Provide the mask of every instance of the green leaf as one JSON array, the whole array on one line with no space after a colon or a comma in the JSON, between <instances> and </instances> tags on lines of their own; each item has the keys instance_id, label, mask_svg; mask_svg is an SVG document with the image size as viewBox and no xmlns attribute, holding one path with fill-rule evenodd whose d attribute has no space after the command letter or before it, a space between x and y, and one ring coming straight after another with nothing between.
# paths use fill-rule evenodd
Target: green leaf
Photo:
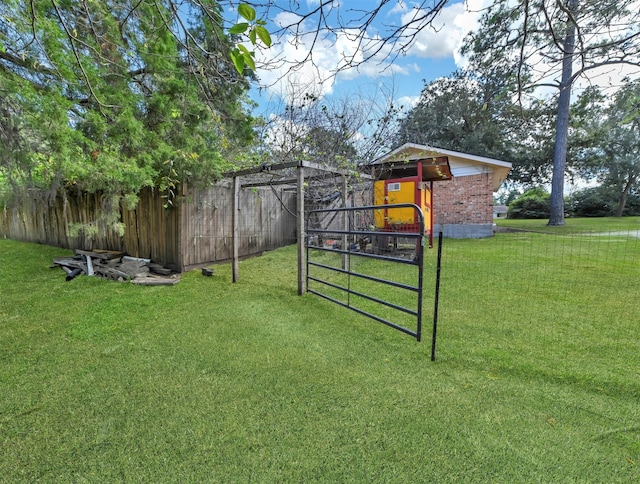
<instances>
[{"instance_id":1,"label":"green leaf","mask_svg":"<svg viewBox=\"0 0 640 484\"><path fill-rule=\"evenodd\" d=\"M236 49L236 50L230 52L230 55L236 69L239 74L242 74L244 70L244 56L240 51Z\"/></svg>"},{"instance_id":2,"label":"green leaf","mask_svg":"<svg viewBox=\"0 0 640 484\"><path fill-rule=\"evenodd\" d=\"M238 7L238 12L240 16L249 21L254 21L256 17L256 13L254 9L250 6L246 4L240 4Z\"/></svg>"},{"instance_id":3,"label":"green leaf","mask_svg":"<svg viewBox=\"0 0 640 484\"><path fill-rule=\"evenodd\" d=\"M244 67L245 66L250 68L250 69L255 71L255 62L253 58L253 52L249 51L244 45L239 45L238 48L243 58Z\"/></svg>"},{"instance_id":4,"label":"green leaf","mask_svg":"<svg viewBox=\"0 0 640 484\"><path fill-rule=\"evenodd\" d=\"M270 47L272 43L272 41L269 33L267 29L259 25L257 25L254 29L258 37L264 43L266 47Z\"/></svg>"},{"instance_id":5,"label":"green leaf","mask_svg":"<svg viewBox=\"0 0 640 484\"><path fill-rule=\"evenodd\" d=\"M249 34L249 37L252 44L255 45L256 43L256 33L255 29L252 29Z\"/></svg>"},{"instance_id":6,"label":"green leaf","mask_svg":"<svg viewBox=\"0 0 640 484\"><path fill-rule=\"evenodd\" d=\"M232 34L240 34L244 32L248 29L249 25L249 24L245 22L246 23L239 23L233 26L229 29L229 33Z\"/></svg>"},{"instance_id":7,"label":"green leaf","mask_svg":"<svg viewBox=\"0 0 640 484\"><path fill-rule=\"evenodd\" d=\"M255 72L256 68L255 63L251 52L243 55L243 59L246 66Z\"/></svg>"}]
</instances>

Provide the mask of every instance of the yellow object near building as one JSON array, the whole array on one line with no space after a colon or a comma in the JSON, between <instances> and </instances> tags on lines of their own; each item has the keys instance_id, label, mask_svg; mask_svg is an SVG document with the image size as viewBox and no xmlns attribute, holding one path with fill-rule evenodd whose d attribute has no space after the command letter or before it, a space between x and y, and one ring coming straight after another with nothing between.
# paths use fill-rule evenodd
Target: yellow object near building
<instances>
[{"instance_id":1,"label":"yellow object near building","mask_svg":"<svg viewBox=\"0 0 640 484\"><path fill-rule=\"evenodd\" d=\"M400 204L409 203L418 205L422 210L425 217L425 231L431 228L426 226L426 220L431 207L431 193L429 189L420 189L416 190L416 181L411 180L407 181L394 181L380 180L374 182L374 205ZM407 225L418 225L419 221L414 208L409 207L405 208L398 208L391 210L384 209L376 210L375 217L375 223L377 228L382 228L401 227Z\"/></svg>"},{"instance_id":2,"label":"yellow object near building","mask_svg":"<svg viewBox=\"0 0 640 484\"><path fill-rule=\"evenodd\" d=\"M426 157L421 159L404 162L396 162L376 167L374 187L374 205L379 205L383 207L374 211L376 230L392 232L417 232L420 228L419 215L414 207L384 208L383 205L404 204L414 204L421 210L424 218L424 233L428 235L430 244L432 244L433 214L432 209L433 180L447 180L452 178L447 157Z\"/></svg>"}]
</instances>

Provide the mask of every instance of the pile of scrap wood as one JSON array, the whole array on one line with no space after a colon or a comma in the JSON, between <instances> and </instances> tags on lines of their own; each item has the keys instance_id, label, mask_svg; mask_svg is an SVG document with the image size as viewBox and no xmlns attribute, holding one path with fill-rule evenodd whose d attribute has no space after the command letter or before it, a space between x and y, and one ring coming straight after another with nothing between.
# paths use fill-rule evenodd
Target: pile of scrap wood
<instances>
[{"instance_id":1,"label":"pile of scrap wood","mask_svg":"<svg viewBox=\"0 0 640 484\"><path fill-rule=\"evenodd\" d=\"M55 258L52 267L60 267L66 272L66 280L70 281L82 273L88 276L94 276L116 281L129 281L134 284L145 285L172 285L179 282L179 275L174 273L169 269L160 264L154 263L147 259L127 256L125 253L105 250L95 250L91 251L76 249L74 256Z\"/></svg>"}]
</instances>

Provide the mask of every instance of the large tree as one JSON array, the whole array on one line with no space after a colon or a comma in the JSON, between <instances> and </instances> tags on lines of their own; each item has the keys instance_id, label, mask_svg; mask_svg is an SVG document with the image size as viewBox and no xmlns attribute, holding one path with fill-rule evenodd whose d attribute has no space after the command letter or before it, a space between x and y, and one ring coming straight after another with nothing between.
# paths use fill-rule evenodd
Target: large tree
<instances>
[{"instance_id":1,"label":"large tree","mask_svg":"<svg viewBox=\"0 0 640 484\"><path fill-rule=\"evenodd\" d=\"M640 11L637 0L522 0L514 2L510 0L498 0L483 13L481 28L470 37L465 51L471 56L471 65L478 73L501 71L511 73L517 79L520 96L531 94L537 88L553 88L556 92L556 120L554 134L554 143L550 225L564 225L564 188L572 90L581 78L597 83L591 74L600 73L607 67L613 69L622 66L640 67Z\"/></svg>"},{"instance_id":2,"label":"large tree","mask_svg":"<svg viewBox=\"0 0 640 484\"><path fill-rule=\"evenodd\" d=\"M452 77L440 78L425 85L422 91L419 102L401 121L397 138L397 145L406 142L414 142L486 156L498 156L503 151L499 112L495 98L486 84L458 72Z\"/></svg>"},{"instance_id":3,"label":"large tree","mask_svg":"<svg viewBox=\"0 0 640 484\"><path fill-rule=\"evenodd\" d=\"M104 188L115 191L133 191L145 185L171 186L180 178L205 178L221 164L220 150L240 145L251 135L251 121L241 99L256 63L252 49L272 45L266 19L280 19L272 33L280 41L291 36L336 44L347 39L354 50L343 54L336 71L356 68L368 61L390 61L408 49L418 31L430 26L448 0L417 3L413 16L401 26L378 22L397 6L396 1L387 0L350 7L328 0L306 5L294 0L277 2L216 0L79 0L8 0L0 3L0 81L2 136L12 145L4 144L0 166L0 184L10 179L17 186L50 186L52 192L63 183L74 183L85 189ZM305 60L274 58L265 68L289 66L291 72L323 53L311 48Z\"/></svg>"},{"instance_id":4,"label":"large tree","mask_svg":"<svg viewBox=\"0 0 640 484\"><path fill-rule=\"evenodd\" d=\"M510 175L510 181L528 185L542 183L547 177L547 169L551 157L550 153L551 147L545 135L551 119L548 108L544 103L533 103L526 107L518 104L507 93L505 83L511 82L508 75L477 77L468 72L457 72L452 77L440 78L426 84L417 103L400 122L395 143L413 142L510 161L515 164Z\"/></svg>"},{"instance_id":5,"label":"large tree","mask_svg":"<svg viewBox=\"0 0 640 484\"><path fill-rule=\"evenodd\" d=\"M360 93L352 92L347 96L335 96L329 99L321 98L308 94L307 89L302 85L292 103L273 106L273 115L263 127L264 148L269 152L269 156L280 161L296 160L302 158L329 166L355 169L360 162L370 161L392 147L393 138L396 128L395 122L402 108L393 103L394 92L380 88L374 93Z\"/></svg>"},{"instance_id":6,"label":"large tree","mask_svg":"<svg viewBox=\"0 0 640 484\"><path fill-rule=\"evenodd\" d=\"M223 168L222 154L227 146L245 144L252 138L251 119L243 99L248 86L245 76L238 73L231 59L232 39L224 33L220 6L214 1L129 0L81 1L59 0L10 0L0 5L0 181L32 195L35 187L53 194L63 185L116 194L135 194L141 187L156 185L170 190L180 180L208 180Z\"/></svg>"},{"instance_id":7,"label":"large tree","mask_svg":"<svg viewBox=\"0 0 640 484\"><path fill-rule=\"evenodd\" d=\"M590 89L581 96L575 107L576 115L573 122L574 142L571 150L582 175L594 177L600 182L602 189L616 194L617 201L615 211L615 216L622 216L629 194L640 187L640 81L628 81L611 99L596 88Z\"/></svg>"}]
</instances>

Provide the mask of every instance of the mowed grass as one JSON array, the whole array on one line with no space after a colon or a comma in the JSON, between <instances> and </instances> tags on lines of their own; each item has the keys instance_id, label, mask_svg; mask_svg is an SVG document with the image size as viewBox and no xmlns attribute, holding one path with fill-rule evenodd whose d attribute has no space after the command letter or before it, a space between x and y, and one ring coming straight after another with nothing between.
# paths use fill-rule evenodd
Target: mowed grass
<instances>
[{"instance_id":1,"label":"mowed grass","mask_svg":"<svg viewBox=\"0 0 640 484\"><path fill-rule=\"evenodd\" d=\"M640 230L640 217L594 217L592 218L565 218L565 226L548 226L548 219L501 219L496 221L498 225L502 227L540 231L553 234L576 234L588 232L595 233L605 233L623 231L636 231Z\"/></svg>"},{"instance_id":2,"label":"mowed grass","mask_svg":"<svg viewBox=\"0 0 640 484\"><path fill-rule=\"evenodd\" d=\"M640 240L623 236L586 236L574 234L506 233L485 240L444 240L437 360L430 362L430 330L436 250L427 251L425 267L425 334L422 342L313 295L297 296L295 248L289 247L240 263L240 281L232 285L229 265L218 266L212 278L191 271L174 287L142 287L81 276L67 283L61 270L48 268L53 258L70 253L61 249L0 239L0 480L8 482L370 482L637 482L640 478Z\"/></svg>"}]
</instances>

